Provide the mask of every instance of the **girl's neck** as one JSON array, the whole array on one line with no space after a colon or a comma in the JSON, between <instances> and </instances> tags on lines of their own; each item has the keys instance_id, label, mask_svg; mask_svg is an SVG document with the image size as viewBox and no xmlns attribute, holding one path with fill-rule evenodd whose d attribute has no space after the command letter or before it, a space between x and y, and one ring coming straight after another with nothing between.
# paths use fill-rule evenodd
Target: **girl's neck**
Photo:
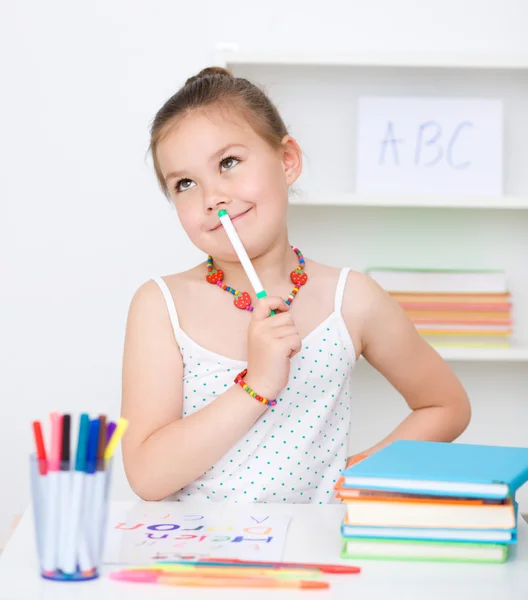
<instances>
[{"instance_id":1,"label":"girl's neck","mask_svg":"<svg viewBox=\"0 0 528 600\"><path fill-rule=\"evenodd\" d=\"M271 295L283 295L287 292L284 288L290 280L290 273L298 266L298 258L291 247L286 234L279 238L262 254L252 259L252 263L264 288ZM242 266L239 262L217 261L213 255L214 268L224 271L224 282L228 285L242 291L247 291L253 296L253 290Z\"/></svg>"}]
</instances>

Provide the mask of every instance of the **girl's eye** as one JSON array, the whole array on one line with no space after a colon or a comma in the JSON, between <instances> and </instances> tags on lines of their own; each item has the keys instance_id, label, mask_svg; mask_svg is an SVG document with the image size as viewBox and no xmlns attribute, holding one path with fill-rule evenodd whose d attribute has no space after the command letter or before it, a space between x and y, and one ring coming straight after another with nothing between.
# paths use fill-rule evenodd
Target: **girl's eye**
<instances>
[{"instance_id":1,"label":"girl's eye","mask_svg":"<svg viewBox=\"0 0 528 600\"><path fill-rule=\"evenodd\" d=\"M224 159L220 162L221 168L222 172L223 171L232 169L235 166L240 162L238 158L232 157L228 157Z\"/></svg>"},{"instance_id":2,"label":"girl's eye","mask_svg":"<svg viewBox=\"0 0 528 600\"><path fill-rule=\"evenodd\" d=\"M187 190L190 189L196 185L195 182L189 179L182 179L177 182L175 188L177 192L182 192Z\"/></svg>"}]
</instances>

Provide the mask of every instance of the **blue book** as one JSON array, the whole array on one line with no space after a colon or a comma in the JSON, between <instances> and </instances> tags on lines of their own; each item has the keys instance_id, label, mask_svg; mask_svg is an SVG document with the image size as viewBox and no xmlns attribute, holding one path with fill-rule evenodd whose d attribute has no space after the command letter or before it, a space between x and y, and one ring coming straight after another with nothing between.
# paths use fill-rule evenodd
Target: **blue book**
<instances>
[{"instance_id":1,"label":"blue book","mask_svg":"<svg viewBox=\"0 0 528 600\"><path fill-rule=\"evenodd\" d=\"M403 440L398 440L350 467L343 472L343 487L390 491L403 493L502 499L513 495L518 488L528 480L528 448Z\"/></svg>"}]
</instances>

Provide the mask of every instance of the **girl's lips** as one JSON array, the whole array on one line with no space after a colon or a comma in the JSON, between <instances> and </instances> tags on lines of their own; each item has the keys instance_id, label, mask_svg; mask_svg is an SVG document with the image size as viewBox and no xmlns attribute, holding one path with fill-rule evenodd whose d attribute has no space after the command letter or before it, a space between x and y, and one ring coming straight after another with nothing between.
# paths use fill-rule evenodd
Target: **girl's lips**
<instances>
[{"instance_id":1,"label":"girl's lips","mask_svg":"<svg viewBox=\"0 0 528 600\"><path fill-rule=\"evenodd\" d=\"M237 216L231 217L230 218L232 222L233 222L238 220L247 214L253 207L251 207L245 211L236 215ZM214 231L220 228L221 226L221 222L220 222L210 231Z\"/></svg>"}]
</instances>

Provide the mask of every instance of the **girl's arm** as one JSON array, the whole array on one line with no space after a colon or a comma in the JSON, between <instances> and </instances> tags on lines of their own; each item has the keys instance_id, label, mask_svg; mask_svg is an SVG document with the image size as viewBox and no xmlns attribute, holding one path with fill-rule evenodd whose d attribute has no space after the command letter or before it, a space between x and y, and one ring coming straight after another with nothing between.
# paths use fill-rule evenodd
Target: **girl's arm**
<instances>
[{"instance_id":1,"label":"girl's arm","mask_svg":"<svg viewBox=\"0 0 528 600\"><path fill-rule=\"evenodd\" d=\"M176 492L203 474L243 437L260 416L267 410L267 406L253 399L238 385L234 385L201 410L182 419L182 394L183 364L180 350L175 340L165 303L155 282L148 282L137 291L131 303L126 332L123 362L122 401L122 414L130 423L123 441L123 457L126 474L132 488L143 500L160 500ZM280 370L277 362L270 361L270 354L284 349L282 362L289 368L289 355L296 343L294 336L270 339L265 343L264 360L276 373ZM257 346L261 336L269 335L269 324L264 318L272 309L287 310L287 306L279 299L266 298L266 306L259 306L254 315L262 314L262 320L255 324ZM249 367L246 382L259 391L259 383L250 378ZM289 314L277 315L275 323L287 321ZM286 325L281 332L291 333Z\"/></svg>"},{"instance_id":2,"label":"girl's arm","mask_svg":"<svg viewBox=\"0 0 528 600\"><path fill-rule=\"evenodd\" d=\"M471 410L468 397L460 382L449 366L429 344L421 338L416 329L399 305L375 282L367 276L357 273L350 273L343 308L343 314L350 331L355 330L354 342L359 345L357 349L402 395L412 411L391 433L377 444L361 453L369 454L398 439L408 439L450 442L459 436L470 422Z\"/></svg>"}]
</instances>

